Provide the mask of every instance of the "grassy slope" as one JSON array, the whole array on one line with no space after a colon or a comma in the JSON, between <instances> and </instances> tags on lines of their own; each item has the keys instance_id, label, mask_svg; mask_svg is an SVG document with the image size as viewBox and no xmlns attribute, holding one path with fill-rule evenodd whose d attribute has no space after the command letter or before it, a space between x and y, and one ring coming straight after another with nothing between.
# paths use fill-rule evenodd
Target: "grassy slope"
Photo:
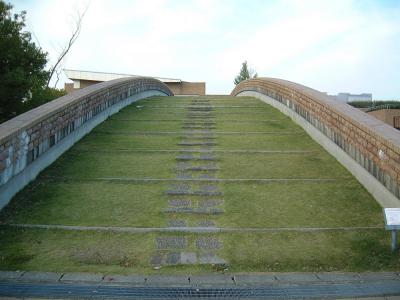
<instances>
[{"instance_id":1,"label":"grassy slope","mask_svg":"<svg viewBox=\"0 0 400 300\"><path fill-rule=\"evenodd\" d=\"M167 206L164 191L169 188L168 183L125 183L82 180L98 177L174 178L175 153L114 152L118 149L182 149L176 144L182 140L178 135L157 135L117 134L117 132L181 131L180 123L186 112L180 108L150 108L159 105L186 105L192 99L155 97L144 101L125 109L98 127L41 174L39 178L19 193L6 209L0 213L0 221L4 223L21 223L108 226L166 227L168 217L177 218L182 216L162 214L162 209ZM219 183L224 195L224 215L207 217L215 220L220 227L311 227L382 226L382 217L380 208L373 199L348 172L306 135L300 128L274 109L252 98L237 98L217 97L212 100L215 105L251 105L257 108L217 108L214 113L218 131L249 131L287 133L293 134L233 135L217 135L217 149L280 150L313 151L308 153L279 153L247 154L218 153L220 170L217 174L219 178L338 178L337 182L325 182ZM326 271L393 270L399 267L398 255L391 255L389 235L383 228L357 231L312 233L288 232L264 233L226 233L215 235L225 243L218 254L230 261L231 271ZM21 230L2 228L0 232L0 268L57 271L83 271L128 273L137 272L148 273L154 271L148 266L149 255L155 251L154 238L156 234L125 234L93 232L74 232L28 229ZM211 272L211 266L164 267L160 272ZM192 215L185 218L190 226L196 226L197 222L206 217ZM191 242L189 251L197 251L194 247L195 235L187 235ZM121 119L146 120L172 120L159 122L135 121L121 121ZM49 176L67 176L70 180L48 179ZM197 197L187 197L195 204Z\"/></svg>"}]
</instances>

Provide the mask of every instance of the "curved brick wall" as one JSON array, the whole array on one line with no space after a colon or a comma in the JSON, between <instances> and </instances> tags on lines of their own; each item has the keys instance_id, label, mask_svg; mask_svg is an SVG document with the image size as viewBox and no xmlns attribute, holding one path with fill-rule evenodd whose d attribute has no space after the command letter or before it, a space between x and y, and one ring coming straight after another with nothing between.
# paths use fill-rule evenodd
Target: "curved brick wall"
<instances>
[{"instance_id":1,"label":"curved brick wall","mask_svg":"<svg viewBox=\"0 0 400 300\"><path fill-rule=\"evenodd\" d=\"M110 115L137 100L155 95L173 95L170 89L162 82L152 78L136 77L134 78L124 78L97 84L67 95L20 115L0 125L0 209L7 203L13 195L25 185L35 178L37 174L94 127L103 121Z\"/></svg>"},{"instance_id":2,"label":"curved brick wall","mask_svg":"<svg viewBox=\"0 0 400 300\"><path fill-rule=\"evenodd\" d=\"M344 151L378 181L397 198L400 198L400 135L399 131L349 105L336 101L325 94L293 82L271 78L258 78L244 81L237 85L231 94L235 96L246 95L264 95L275 100L300 116L308 123L317 129Z\"/></svg>"}]
</instances>

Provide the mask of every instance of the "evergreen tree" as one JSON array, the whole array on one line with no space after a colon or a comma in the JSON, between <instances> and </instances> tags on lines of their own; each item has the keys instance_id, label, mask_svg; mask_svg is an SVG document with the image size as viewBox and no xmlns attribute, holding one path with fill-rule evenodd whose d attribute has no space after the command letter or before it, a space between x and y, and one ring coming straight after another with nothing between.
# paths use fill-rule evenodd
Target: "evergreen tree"
<instances>
[{"instance_id":1,"label":"evergreen tree","mask_svg":"<svg viewBox=\"0 0 400 300\"><path fill-rule=\"evenodd\" d=\"M23 11L18 14L11 14L12 5L4 2L0 0L0 122L13 117L24 111L25 103L30 100L34 91L45 87L49 74L45 69L47 61L47 53L43 52L41 48L36 46L31 40L31 34L23 30L25 26L25 18L26 12Z\"/></svg>"},{"instance_id":2,"label":"evergreen tree","mask_svg":"<svg viewBox=\"0 0 400 300\"><path fill-rule=\"evenodd\" d=\"M257 78L258 75L253 70L249 70L247 65L247 61L245 61L242 63L242 67L239 74L235 77L234 81L235 85L239 84L242 81L252 78Z\"/></svg>"}]
</instances>

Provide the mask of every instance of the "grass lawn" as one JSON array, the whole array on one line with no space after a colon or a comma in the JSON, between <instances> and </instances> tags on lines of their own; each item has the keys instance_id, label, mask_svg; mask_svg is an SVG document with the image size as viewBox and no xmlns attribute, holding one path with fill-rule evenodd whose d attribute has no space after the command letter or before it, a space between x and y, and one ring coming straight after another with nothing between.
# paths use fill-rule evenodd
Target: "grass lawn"
<instances>
[{"instance_id":1,"label":"grass lawn","mask_svg":"<svg viewBox=\"0 0 400 300\"><path fill-rule=\"evenodd\" d=\"M342 166L338 164L336 160L325 152L319 151L318 152L294 153L230 153L220 154L220 178L279 178L283 179L288 178L315 178L319 179L328 178L352 178Z\"/></svg>"},{"instance_id":2,"label":"grass lawn","mask_svg":"<svg viewBox=\"0 0 400 300\"><path fill-rule=\"evenodd\" d=\"M45 176L59 176L81 178L102 178L106 177L129 178L170 178L174 176L173 170L174 170L176 161L174 155L170 153L127 152L110 152L70 151L64 155L42 174Z\"/></svg>"},{"instance_id":3,"label":"grass lawn","mask_svg":"<svg viewBox=\"0 0 400 300\"><path fill-rule=\"evenodd\" d=\"M223 243L224 247L216 252L221 256L230 261L229 271L237 273L244 272L322 271L357 271L398 270L400 266L398 255L390 252L390 236L383 230L377 229L367 231L347 232L300 233L296 232L262 233L232 233L210 234L206 236L219 238ZM25 229L0 229L0 258L0 268L8 270L34 270L68 272L94 272L130 274L134 273L151 274L191 274L216 272L211 265L177 266L170 266L155 270L149 264L150 257L155 253L155 239L160 233L135 234L104 232L70 232L59 230ZM201 235L191 234L184 234L188 241L188 251L199 252L195 246L195 240ZM178 236L183 234L172 234Z\"/></svg>"},{"instance_id":4,"label":"grass lawn","mask_svg":"<svg viewBox=\"0 0 400 300\"><path fill-rule=\"evenodd\" d=\"M17 194L7 207L0 212L0 224L39 224L126 227L169 227L172 221L184 221L187 227L199 227L202 221L214 222L213 226L225 228L255 228L262 229L291 228L291 231L240 232L236 231L211 234L179 233L128 233L85 231L69 231L50 229L19 229L5 225L0 227L0 270L25 270L121 273L191 274L216 272L211 265L165 266L156 271L150 264L151 256L159 252L174 251L194 252L198 255L204 253L196 247L196 239L204 236L218 239L224 246L213 251L227 261L231 272L330 271L363 271L398 270L400 266L399 255L390 253L390 234L384 230L381 208L374 199L340 164L309 137L302 129L272 107L250 97L209 96L205 97L155 97L137 102L114 115L96 128L40 174L38 178ZM216 147L178 145L183 141L189 141L187 130L182 129L183 120L194 121L186 118L188 110L184 107L207 98L215 108L211 115L217 126L212 130ZM216 161L191 161L192 166L216 165L220 170L210 172L194 170L187 174L177 170L177 155L183 150L259 150L265 153L239 153L215 151ZM216 202L215 207L224 213L212 214L185 212L164 212L175 201L184 201L189 208L200 209L207 201ZM157 250L155 237L184 236L188 241L186 249ZM183 174L195 179L205 175L228 180L221 182L206 182L130 181L126 179L175 179ZM222 195L167 195L167 191L179 186L190 185L189 192L207 189L222 191ZM371 227L367 229L331 230L305 232L295 229L305 228ZM279 179L267 182L239 181L235 179ZM316 180L285 181L281 179L312 179ZM160 150L177 150L174 152L164 152ZM226 107L222 106L249 106L245 107ZM326 182L320 179L335 179Z\"/></svg>"}]
</instances>

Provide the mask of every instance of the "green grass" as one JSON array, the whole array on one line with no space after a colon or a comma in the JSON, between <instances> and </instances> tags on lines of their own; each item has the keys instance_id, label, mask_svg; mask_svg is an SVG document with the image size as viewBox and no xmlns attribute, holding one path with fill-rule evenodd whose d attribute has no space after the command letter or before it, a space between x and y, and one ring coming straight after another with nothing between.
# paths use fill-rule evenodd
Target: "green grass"
<instances>
[{"instance_id":1,"label":"green grass","mask_svg":"<svg viewBox=\"0 0 400 300\"><path fill-rule=\"evenodd\" d=\"M312 151L319 150L322 148L314 142L307 134L285 135L266 134L262 135L244 134L242 135L222 135L218 137L218 145L214 148L219 149L229 149L250 150L289 151L287 150L304 151Z\"/></svg>"},{"instance_id":2,"label":"green grass","mask_svg":"<svg viewBox=\"0 0 400 300\"><path fill-rule=\"evenodd\" d=\"M173 171L175 167L176 160L173 154L169 153L128 152L110 152L70 151L61 157L48 169L43 174L43 176L59 176L81 178L108 178L112 177L119 178L172 178L174 175Z\"/></svg>"},{"instance_id":3,"label":"green grass","mask_svg":"<svg viewBox=\"0 0 400 300\"><path fill-rule=\"evenodd\" d=\"M390 235L382 229L368 231L346 232L305 233L293 232L267 233L228 233L209 235L221 239L224 245L223 249L217 251L219 255L229 260L229 271L237 273L244 272L318 271L359 271L398 270L400 266L398 255L390 253ZM69 232L60 230L0 229L0 243L0 269L13 270L37 270L61 272L93 272L129 274L133 273L152 274L190 274L215 272L212 266L188 266L164 267L160 270L153 270L149 264L150 256L156 253L154 237L161 235L156 233L136 234L101 232ZM200 235L192 234L185 234L189 242L189 251L196 251L195 240Z\"/></svg>"},{"instance_id":4,"label":"green grass","mask_svg":"<svg viewBox=\"0 0 400 300\"><path fill-rule=\"evenodd\" d=\"M12 204L2 211L0 215L3 222L11 223L48 224L92 226L119 226L142 227L163 227L167 225L166 216L162 212L162 208L168 206L163 198L163 194L166 188L164 185L149 183L145 184L105 182L62 182L37 181L26 188L29 192L18 193Z\"/></svg>"},{"instance_id":5,"label":"green grass","mask_svg":"<svg viewBox=\"0 0 400 300\"><path fill-rule=\"evenodd\" d=\"M396 270L400 267L398 255L390 253L390 235L384 230L381 209L371 195L333 158L287 117L271 107L251 97L208 97L214 106L258 106L245 108L215 108L216 131L234 131L242 134L216 134L217 150L304 151L300 153L242 153L216 152L220 169L216 174L221 179L260 179L264 178L285 179L295 178L312 179L332 178L337 180L324 181L218 182L222 195L208 198L225 200L219 207L226 212L221 215L205 215L168 213L162 212L169 204L165 191L171 188L171 182L143 182L99 180L94 178L175 178L176 155L180 152L151 152L133 150L181 150L182 120L188 111L173 106L189 105L194 98L174 97L155 97L140 101L124 109L100 125L40 174L39 178L18 193L7 207L0 212L0 223L41 224L129 227L166 227L170 219L185 220L189 226L198 226L200 220L214 220L219 227L247 228L352 227L381 227L360 230L311 232L238 232L207 234L223 241L224 247L216 251L218 255L228 261L231 272L328 271L363 271ZM212 266L187 266L165 267L155 272L149 264L150 257L157 252L154 239L163 233L132 234L111 232L47 230L41 229L19 229L3 226L0 230L0 270L27 270L120 273L194 274L215 272ZM194 245L199 234L183 234L189 239L189 248L184 251L200 252ZM195 208L201 196L176 196L190 201ZM153 131L176 132L176 134L149 134ZM196 183L191 188L198 189L203 183ZM278 134L261 134L272 131ZM148 134L132 134L143 131ZM186 147L195 150L202 147ZM160 109L154 106L169 106Z\"/></svg>"},{"instance_id":6,"label":"green grass","mask_svg":"<svg viewBox=\"0 0 400 300\"><path fill-rule=\"evenodd\" d=\"M96 150L109 151L121 149L145 149L149 150L164 149L177 149L181 148L177 145L182 139L176 135L140 135L118 134L102 134L92 133L85 137L75 145L72 149L77 151L84 150Z\"/></svg>"},{"instance_id":7,"label":"green grass","mask_svg":"<svg viewBox=\"0 0 400 300\"><path fill-rule=\"evenodd\" d=\"M231 183L223 185L225 203L224 207L227 212L219 218L219 223L224 227L310 227L382 226L383 226L382 214L379 206L369 194L353 179L347 181L323 183L281 183L259 184L252 183L248 184Z\"/></svg>"},{"instance_id":8,"label":"green grass","mask_svg":"<svg viewBox=\"0 0 400 300\"><path fill-rule=\"evenodd\" d=\"M220 174L221 178L289 178L352 178L342 166L338 164L336 160L325 152L296 153L291 153L287 154L277 153L262 153L242 154L232 153L220 154L220 166L221 170Z\"/></svg>"}]
</instances>

